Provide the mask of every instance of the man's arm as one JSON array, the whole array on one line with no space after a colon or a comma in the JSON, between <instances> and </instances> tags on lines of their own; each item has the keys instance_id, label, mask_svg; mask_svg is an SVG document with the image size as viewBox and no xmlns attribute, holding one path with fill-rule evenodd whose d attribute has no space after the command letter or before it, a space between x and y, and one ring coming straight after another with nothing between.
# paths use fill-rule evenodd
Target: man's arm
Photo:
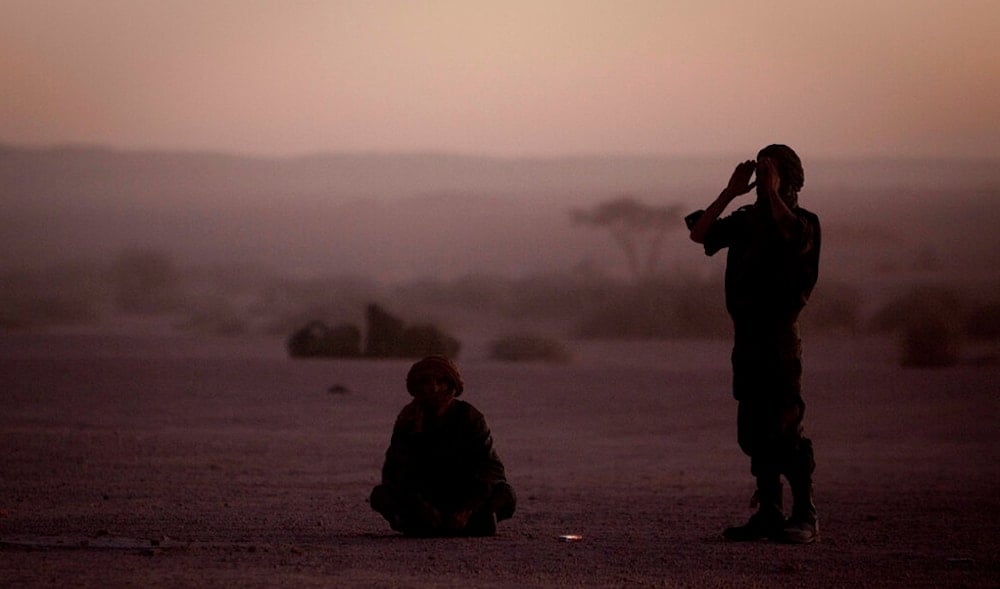
<instances>
[{"instance_id":1,"label":"man's arm","mask_svg":"<svg viewBox=\"0 0 1000 589\"><path fill-rule=\"evenodd\" d=\"M757 176L758 182L763 189L763 193L767 200L772 218L782 237L786 241L790 241L798 235L801 227L799 219L780 195L780 178L773 160L768 157L762 157L758 165Z\"/></svg>"},{"instance_id":2,"label":"man's arm","mask_svg":"<svg viewBox=\"0 0 1000 589\"><path fill-rule=\"evenodd\" d=\"M756 161L748 160L737 165L731 177L727 186L698 219L691 228L690 237L695 243L703 243L711 227L730 203L737 197L747 193L755 186L756 182L749 182L756 168Z\"/></svg>"}]
</instances>

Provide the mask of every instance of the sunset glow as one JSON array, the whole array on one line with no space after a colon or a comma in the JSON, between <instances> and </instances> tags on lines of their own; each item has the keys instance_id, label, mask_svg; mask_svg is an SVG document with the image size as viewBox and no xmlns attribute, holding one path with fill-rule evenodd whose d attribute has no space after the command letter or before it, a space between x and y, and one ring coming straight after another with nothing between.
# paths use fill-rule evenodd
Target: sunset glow
<instances>
[{"instance_id":1,"label":"sunset glow","mask_svg":"<svg viewBox=\"0 0 1000 589\"><path fill-rule=\"evenodd\" d=\"M816 155L1000 156L1000 51L993 38L1000 11L991 0L887 0L876 2L713 2L638 0L624 2L524 1L489 3L455 1L197 2L140 3L115 0L48 2L6 0L0 26L0 142L33 145L84 143L130 148L205 149L268 155L287 155L323 151L439 151L519 156L611 153L680 155L731 153L779 139Z\"/></svg>"}]
</instances>

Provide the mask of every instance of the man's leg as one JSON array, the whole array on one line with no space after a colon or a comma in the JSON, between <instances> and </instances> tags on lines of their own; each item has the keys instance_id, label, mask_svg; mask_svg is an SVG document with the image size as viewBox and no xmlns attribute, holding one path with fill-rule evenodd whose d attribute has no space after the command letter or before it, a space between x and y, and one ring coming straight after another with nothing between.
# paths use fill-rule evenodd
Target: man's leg
<instances>
[{"instance_id":1,"label":"man's leg","mask_svg":"<svg viewBox=\"0 0 1000 589\"><path fill-rule=\"evenodd\" d=\"M471 516L465 530L466 535L475 536L491 536L495 534L498 522L512 517L516 508L516 496L511 486L505 482L494 486L490 497L483 506Z\"/></svg>"},{"instance_id":2,"label":"man's leg","mask_svg":"<svg viewBox=\"0 0 1000 589\"><path fill-rule=\"evenodd\" d=\"M782 534L785 524L785 519L782 512L782 487L779 477L757 477L757 487L751 504L756 506L757 510L744 525L727 527L723 532L724 538L734 541L751 541L777 538Z\"/></svg>"},{"instance_id":3,"label":"man's leg","mask_svg":"<svg viewBox=\"0 0 1000 589\"><path fill-rule=\"evenodd\" d=\"M373 490L369 499L370 506L385 518L392 529L407 535L418 536L429 536L436 535L440 530L440 515L436 513L433 507L418 497L408 496L393 489L387 485L378 485Z\"/></svg>"},{"instance_id":4,"label":"man's leg","mask_svg":"<svg viewBox=\"0 0 1000 589\"><path fill-rule=\"evenodd\" d=\"M768 412L766 407L750 402L743 401L739 403L737 423L739 447L751 458L751 471L756 481L756 489L750 504L758 509L745 524L727 528L722 532L725 538L735 541L751 541L777 537L782 533L785 523L779 463L774 459L774 441L767 424Z\"/></svg>"},{"instance_id":5,"label":"man's leg","mask_svg":"<svg viewBox=\"0 0 1000 589\"><path fill-rule=\"evenodd\" d=\"M369 503L373 510L377 512L383 516L389 524L392 529L401 532L403 531L403 511L401 503L387 485L378 485L372 491L369 498Z\"/></svg>"},{"instance_id":6,"label":"man's leg","mask_svg":"<svg viewBox=\"0 0 1000 589\"><path fill-rule=\"evenodd\" d=\"M819 539L819 520L814 502L812 474L815 468L815 464L811 440L804 438L799 438L798 443L792 448L789 462L786 468L785 473L789 483L793 501L792 513L785 525L782 535L781 540L789 543L800 544L806 544L814 542Z\"/></svg>"}]
</instances>

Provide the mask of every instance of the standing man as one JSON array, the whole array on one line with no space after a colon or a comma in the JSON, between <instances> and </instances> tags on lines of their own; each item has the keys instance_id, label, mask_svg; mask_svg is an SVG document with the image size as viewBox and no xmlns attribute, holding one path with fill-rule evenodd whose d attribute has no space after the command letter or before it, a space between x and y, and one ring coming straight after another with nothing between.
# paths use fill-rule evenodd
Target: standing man
<instances>
[{"instance_id":1,"label":"standing man","mask_svg":"<svg viewBox=\"0 0 1000 589\"><path fill-rule=\"evenodd\" d=\"M737 164L727 186L707 210L694 212L686 218L692 241L703 244L709 256L728 247L725 281L726 308L733 321L735 338L732 354L733 393L738 403L737 426L739 447L749 456L757 487L753 500L759 510L744 525L725 528L723 535L734 542L767 539L802 544L818 540L818 517L813 501L812 475L815 465L811 440L803 436L802 421L805 406L801 394L801 348L796 321L817 280L821 237L818 216L798 206L798 193L805 181L800 159L792 149L783 145L769 145L759 152L756 159ZM723 218L719 217L732 201L756 187L756 200ZM788 480L793 502L791 516L785 520L782 503L782 475Z\"/></svg>"}]
</instances>

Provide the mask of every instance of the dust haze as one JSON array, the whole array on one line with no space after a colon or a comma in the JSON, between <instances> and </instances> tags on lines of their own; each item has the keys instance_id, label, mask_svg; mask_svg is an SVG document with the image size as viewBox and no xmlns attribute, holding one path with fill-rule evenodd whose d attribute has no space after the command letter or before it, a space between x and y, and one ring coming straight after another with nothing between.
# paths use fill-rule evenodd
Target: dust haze
<instances>
[{"instance_id":1,"label":"dust haze","mask_svg":"<svg viewBox=\"0 0 1000 589\"><path fill-rule=\"evenodd\" d=\"M307 319L350 320L359 317L366 302L378 301L408 316L438 321L460 332L488 325L513 328L524 324L564 336L655 337L718 335L726 330L721 301L722 255L709 259L688 239L682 221L664 231L658 265L643 277L631 274L623 250L603 228L574 223L572 213L620 198L685 212L707 205L725 183L739 155L712 158L596 157L529 159L426 154L333 154L281 159L252 158L216 153L118 151L93 147L37 149L0 147L0 195L5 213L0 225L3 328L85 327L112 330L125 319L158 318L172 329L224 334L285 333ZM1000 275L1000 243L994 233L1000 218L1000 171L993 160L808 160L802 205L818 213L824 223L824 252L819 286L803 320L825 329L852 333L885 321L886 307L927 288L960 301L969 316L995 313ZM715 306L697 326L680 320L699 305ZM623 307L646 316L631 319Z\"/></svg>"},{"instance_id":2,"label":"dust haze","mask_svg":"<svg viewBox=\"0 0 1000 589\"><path fill-rule=\"evenodd\" d=\"M218 154L126 152L89 148L49 150L0 149L0 246L0 438L6 451L0 453L0 577L29 587L67 578L86 585L263 585L580 587L630 584L691 586L994 586L996 582L996 385L1000 356L997 167L993 161L810 161L800 202L823 219L823 249L819 282L801 320L807 367L808 429L817 442L816 482L824 541L804 550L722 541L718 531L747 518L752 479L735 440L729 359L732 329L723 302L724 255L709 258L686 236L681 215L714 199L741 157L666 160L654 158L494 159L441 155L334 155L295 159L251 159ZM458 356L470 399L486 414L519 499L517 514L492 539L407 539L390 530L368 504L397 411L406 401L404 356L300 360L290 345L304 324L365 325L365 309L374 302L407 324L434 326L462 343ZM607 205L665 222L635 224L615 236L596 220ZM567 532L583 536L579 543L558 542Z\"/></svg>"}]
</instances>

